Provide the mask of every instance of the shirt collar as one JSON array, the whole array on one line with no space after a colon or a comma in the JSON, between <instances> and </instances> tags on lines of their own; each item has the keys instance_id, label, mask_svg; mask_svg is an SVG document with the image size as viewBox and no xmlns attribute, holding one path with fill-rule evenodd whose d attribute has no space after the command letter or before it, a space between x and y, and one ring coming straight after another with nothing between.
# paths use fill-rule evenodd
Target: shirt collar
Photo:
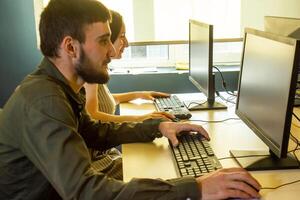
<instances>
[{"instance_id":1,"label":"shirt collar","mask_svg":"<svg viewBox=\"0 0 300 200\"><path fill-rule=\"evenodd\" d=\"M83 87L80 89L79 94L76 94L72 88L70 86L67 80L63 75L51 61L46 57L45 56L38 67L42 74L44 74L50 77L60 84L62 86L63 86L66 92L67 93L68 93L70 97L80 105L82 105L78 107L83 107L83 106L85 102L85 91Z\"/></svg>"}]
</instances>

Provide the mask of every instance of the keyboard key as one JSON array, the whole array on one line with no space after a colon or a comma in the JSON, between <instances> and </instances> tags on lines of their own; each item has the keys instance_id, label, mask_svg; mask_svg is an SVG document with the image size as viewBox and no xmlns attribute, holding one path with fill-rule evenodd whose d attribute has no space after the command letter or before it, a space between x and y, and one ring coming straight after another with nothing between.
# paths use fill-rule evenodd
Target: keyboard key
<instances>
[{"instance_id":1,"label":"keyboard key","mask_svg":"<svg viewBox=\"0 0 300 200\"><path fill-rule=\"evenodd\" d=\"M175 115L176 118L181 119L187 119L191 118L192 115L191 114L187 108L185 106L179 99L176 95L172 95L172 96L165 98L156 98L154 101L154 103L158 111L167 112L171 114Z\"/></svg>"},{"instance_id":2,"label":"keyboard key","mask_svg":"<svg viewBox=\"0 0 300 200\"><path fill-rule=\"evenodd\" d=\"M221 168L222 168L221 164L220 164L208 142L198 135L192 134L184 134L178 137L180 142L178 147L173 147L170 141L170 146L178 168L181 176L191 176L198 177Z\"/></svg>"}]
</instances>

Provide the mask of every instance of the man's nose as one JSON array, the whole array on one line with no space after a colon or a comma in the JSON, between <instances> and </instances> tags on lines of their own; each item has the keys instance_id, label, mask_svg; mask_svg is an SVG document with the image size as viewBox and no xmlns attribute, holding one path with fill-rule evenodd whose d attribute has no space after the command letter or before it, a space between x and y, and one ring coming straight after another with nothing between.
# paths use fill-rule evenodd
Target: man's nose
<instances>
[{"instance_id":1,"label":"man's nose","mask_svg":"<svg viewBox=\"0 0 300 200\"><path fill-rule=\"evenodd\" d=\"M127 47L129 46L128 41L125 35L124 42L124 46Z\"/></svg>"},{"instance_id":2,"label":"man's nose","mask_svg":"<svg viewBox=\"0 0 300 200\"><path fill-rule=\"evenodd\" d=\"M116 54L116 50L113 45L111 41L110 43L109 56L112 57L114 57Z\"/></svg>"}]
</instances>

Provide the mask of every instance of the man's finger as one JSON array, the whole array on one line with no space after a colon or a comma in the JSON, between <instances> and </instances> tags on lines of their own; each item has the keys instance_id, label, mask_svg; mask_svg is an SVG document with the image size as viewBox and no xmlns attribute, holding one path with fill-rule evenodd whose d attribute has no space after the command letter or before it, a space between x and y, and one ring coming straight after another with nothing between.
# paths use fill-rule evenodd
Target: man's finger
<instances>
[{"instance_id":1,"label":"man's finger","mask_svg":"<svg viewBox=\"0 0 300 200\"><path fill-rule=\"evenodd\" d=\"M179 142L176 136L177 135L173 135L169 137L169 139L174 147L178 146Z\"/></svg>"},{"instance_id":2,"label":"man's finger","mask_svg":"<svg viewBox=\"0 0 300 200\"><path fill-rule=\"evenodd\" d=\"M231 189L238 190L248 194L251 197L259 197L259 194L257 189L242 181L230 181L229 183L228 181L227 187L229 187Z\"/></svg>"},{"instance_id":3,"label":"man's finger","mask_svg":"<svg viewBox=\"0 0 300 200\"><path fill-rule=\"evenodd\" d=\"M170 95L171 94L160 92L152 92L152 96L155 97L169 97Z\"/></svg>"},{"instance_id":4,"label":"man's finger","mask_svg":"<svg viewBox=\"0 0 300 200\"><path fill-rule=\"evenodd\" d=\"M182 123L181 130L182 131L195 131L199 133L203 136L208 140L210 140L209 134L208 133L203 127L199 125L195 125L186 123Z\"/></svg>"},{"instance_id":5,"label":"man's finger","mask_svg":"<svg viewBox=\"0 0 300 200\"><path fill-rule=\"evenodd\" d=\"M158 114L153 114L152 113L151 118L156 119L161 119L162 118L168 121L172 121L172 120L164 115Z\"/></svg>"},{"instance_id":6,"label":"man's finger","mask_svg":"<svg viewBox=\"0 0 300 200\"><path fill-rule=\"evenodd\" d=\"M168 118L173 119L176 117L174 115L166 112L153 112L153 114L158 114L166 116Z\"/></svg>"},{"instance_id":7,"label":"man's finger","mask_svg":"<svg viewBox=\"0 0 300 200\"><path fill-rule=\"evenodd\" d=\"M228 177L233 180L240 181L242 181L247 184L253 188L258 191L260 190L261 186L251 175L249 172L245 171L240 171L242 172L234 173L236 172L230 173Z\"/></svg>"}]
</instances>

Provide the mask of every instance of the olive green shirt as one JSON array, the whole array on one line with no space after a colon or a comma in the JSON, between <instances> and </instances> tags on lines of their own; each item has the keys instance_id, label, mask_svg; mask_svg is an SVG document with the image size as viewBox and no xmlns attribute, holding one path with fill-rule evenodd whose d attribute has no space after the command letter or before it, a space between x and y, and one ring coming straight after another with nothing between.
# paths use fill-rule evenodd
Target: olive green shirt
<instances>
[{"instance_id":1,"label":"olive green shirt","mask_svg":"<svg viewBox=\"0 0 300 200\"><path fill-rule=\"evenodd\" d=\"M194 178L182 178L169 180L149 179L133 179L127 183L110 178L92 168L88 148L103 150L125 143L138 142L149 142L160 135L158 131L159 120L147 120L142 123L103 123L91 120L84 110L85 100L81 90L78 95L73 91L64 77L48 59L44 58L38 69L24 79L5 105L0 114L0 199L7 199L14 200L77 199L93 200L124 199L200 199L200 193Z\"/></svg>"}]
</instances>

